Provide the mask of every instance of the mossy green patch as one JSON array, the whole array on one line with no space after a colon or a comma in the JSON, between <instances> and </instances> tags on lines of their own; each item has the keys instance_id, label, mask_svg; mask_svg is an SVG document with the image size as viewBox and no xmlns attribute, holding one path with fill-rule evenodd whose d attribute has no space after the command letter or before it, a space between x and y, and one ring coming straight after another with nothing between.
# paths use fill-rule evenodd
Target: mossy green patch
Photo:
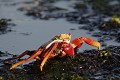
<instances>
[{"instance_id":1,"label":"mossy green patch","mask_svg":"<svg viewBox=\"0 0 120 80\"><path fill-rule=\"evenodd\" d=\"M87 8L86 4L82 3L76 3L74 7L74 8L78 10L82 10L87 9Z\"/></svg>"}]
</instances>

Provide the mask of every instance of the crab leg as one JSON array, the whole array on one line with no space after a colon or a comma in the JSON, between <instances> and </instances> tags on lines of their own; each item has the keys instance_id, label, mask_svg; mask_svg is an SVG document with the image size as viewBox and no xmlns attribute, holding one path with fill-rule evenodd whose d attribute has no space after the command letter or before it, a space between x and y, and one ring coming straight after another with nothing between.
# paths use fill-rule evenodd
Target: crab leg
<instances>
[{"instance_id":1,"label":"crab leg","mask_svg":"<svg viewBox=\"0 0 120 80\"><path fill-rule=\"evenodd\" d=\"M90 45L98 48L99 51L101 46L99 42L89 38L85 37L79 37L81 38L77 38L72 41L71 44L74 48L78 48L81 47L82 43L84 42Z\"/></svg>"},{"instance_id":2,"label":"crab leg","mask_svg":"<svg viewBox=\"0 0 120 80\"><path fill-rule=\"evenodd\" d=\"M40 68L41 72L45 63L49 57L53 52L56 48L58 44L59 43L54 43L53 45L48 48L45 54L46 54L46 55L42 62L41 63Z\"/></svg>"},{"instance_id":3,"label":"crab leg","mask_svg":"<svg viewBox=\"0 0 120 80\"><path fill-rule=\"evenodd\" d=\"M36 50L34 54L27 59L20 61L16 63L10 67L10 70L20 65L33 59L39 55L40 53L41 55L42 49L37 49L39 50Z\"/></svg>"},{"instance_id":4,"label":"crab leg","mask_svg":"<svg viewBox=\"0 0 120 80\"><path fill-rule=\"evenodd\" d=\"M11 58L5 59L4 62L15 59L20 58L26 55L32 55L35 51L36 50L31 51L27 50L26 51L19 55L19 56Z\"/></svg>"}]
</instances>

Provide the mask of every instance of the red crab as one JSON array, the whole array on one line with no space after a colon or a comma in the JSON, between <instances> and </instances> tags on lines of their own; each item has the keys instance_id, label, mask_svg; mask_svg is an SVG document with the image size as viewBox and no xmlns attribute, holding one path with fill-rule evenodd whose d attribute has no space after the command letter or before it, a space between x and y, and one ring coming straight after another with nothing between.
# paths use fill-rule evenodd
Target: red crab
<instances>
[{"instance_id":1,"label":"red crab","mask_svg":"<svg viewBox=\"0 0 120 80\"><path fill-rule=\"evenodd\" d=\"M43 67L45 63L47 60L47 59L52 58L56 56L62 57L66 55L74 56L74 49L76 48L80 48L82 46L83 42L84 42L92 46L97 47L98 50L100 50L100 43L96 41L86 37L80 37L75 39L71 41L70 42L71 38L71 34L66 34L67 33L63 34L60 34L51 39L50 41L46 43L41 46L36 50L28 51L30 50L28 50L24 52L18 56L13 58L6 59L5 61L11 60L14 59L20 58L26 55L29 55L30 57L26 59L20 61L14 64L10 67L10 70L26 62L28 62L33 59L41 60L42 61L40 65L40 69L42 72L43 68Z\"/></svg>"}]
</instances>

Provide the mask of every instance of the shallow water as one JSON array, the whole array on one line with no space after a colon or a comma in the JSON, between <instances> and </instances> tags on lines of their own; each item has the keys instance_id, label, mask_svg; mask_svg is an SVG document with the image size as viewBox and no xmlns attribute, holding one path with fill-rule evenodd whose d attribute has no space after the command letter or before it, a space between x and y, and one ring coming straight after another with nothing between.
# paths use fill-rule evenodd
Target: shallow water
<instances>
[{"instance_id":1,"label":"shallow water","mask_svg":"<svg viewBox=\"0 0 120 80\"><path fill-rule=\"evenodd\" d=\"M46 20L34 19L31 17L26 17L28 16L24 15L24 12L21 12L17 10L19 7L24 5L25 4L20 4L25 0L4 0L0 0L0 18L3 18L12 19L12 23L14 23L17 25L13 27L12 28L12 32L6 34L0 35L0 51L8 51L10 53L15 54L19 54L25 51L26 50L32 50L36 49L41 45L49 40L56 35L63 33L71 33L72 35L72 39L77 38L75 37L85 36L89 37L93 39L97 40L97 38L93 37L89 34L86 33L88 32L84 30L80 30L79 31L78 26L83 26L79 24L71 23L69 22L64 19L54 19ZM70 7L71 3L74 3L74 1L72 1L69 3L66 1L62 1L54 4L56 6L62 7L66 9L66 8L70 11L72 11L75 10ZM88 45L84 44L83 45L80 49L80 51L82 51L88 49L92 49L94 48ZM111 42L109 41L108 43L109 45L114 44L116 45L118 43ZM14 3L19 3L16 5L10 5ZM70 28L74 28L76 30L70 30Z\"/></svg>"},{"instance_id":2,"label":"shallow water","mask_svg":"<svg viewBox=\"0 0 120 80\"><path fill-rule=\"evenodd\" d=\"M74 37L86 36L91 37L90 35L86 34L86 31L81 30L77 30L78 26L80 26L80 25L67 22L65 19L56 19L58 20L53 19L46 21L48 20L43 20L37 19L35 20L30 17L25 16L23 12L18 11L17 8L21 5L10 6L9 2L4 2L0 1L3 3L0 8L0 18L8 18L12 19L12 23L14 23L17 25L11 29L14 31L3 35L0 35L0 50L3 51L8 51L9 53L18 54L19 54L26 50L31 50L36 49L41 45L49 40L56 35L63 33L71 33L72 35L72 39L76 38ZM84 49L88 49L91 47L86 45L82 47L81 50ZM70 28L74 28L77 29L73 31L73 29L71 32ZM8 5L5 5L6 4Z\"/></svg>"}]
</instances>

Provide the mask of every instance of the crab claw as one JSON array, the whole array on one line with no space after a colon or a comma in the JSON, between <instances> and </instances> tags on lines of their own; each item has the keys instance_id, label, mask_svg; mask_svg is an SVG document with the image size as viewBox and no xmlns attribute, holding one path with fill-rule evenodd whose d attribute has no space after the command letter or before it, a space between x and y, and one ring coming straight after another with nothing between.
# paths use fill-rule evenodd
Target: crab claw
<instances>
[{"instance_id":1,"label":"crab claw","mask_svg":"<svg viewBox=\"0 0 120 80\"><path fill-rule=\"evenodd\" d=\"M72 41L71 44L74 48L78 48L81 47L83 42L84 42L90 45L98 48L99 51L101 46L99 42L89 38L85 37L79 37L81 38L77 38Z\"/></svg>"},{"instance_id":2,"label":"crab claw","mask_svg":"<svg viewBox=\"0 0 120 80\"><path fill-rule=\"evenodd\" d=\"M65 53L71 56L74 56L74 48L71 46L72 45L66 42L62 42L61 45L62 43L63 50Z\"/></svg>"},{"instance_id":3,"label":"crab claw","mask_svg":"<svg viewBox=\"0 0 120 80\"><path fill-rule=\"evenodd\" d=\"M99 51L101 46L100 43L97 41L93 40L89 38L84 37L83 39L86 43L90 45L98 48Z\"/></svg>"}]
</instances>

